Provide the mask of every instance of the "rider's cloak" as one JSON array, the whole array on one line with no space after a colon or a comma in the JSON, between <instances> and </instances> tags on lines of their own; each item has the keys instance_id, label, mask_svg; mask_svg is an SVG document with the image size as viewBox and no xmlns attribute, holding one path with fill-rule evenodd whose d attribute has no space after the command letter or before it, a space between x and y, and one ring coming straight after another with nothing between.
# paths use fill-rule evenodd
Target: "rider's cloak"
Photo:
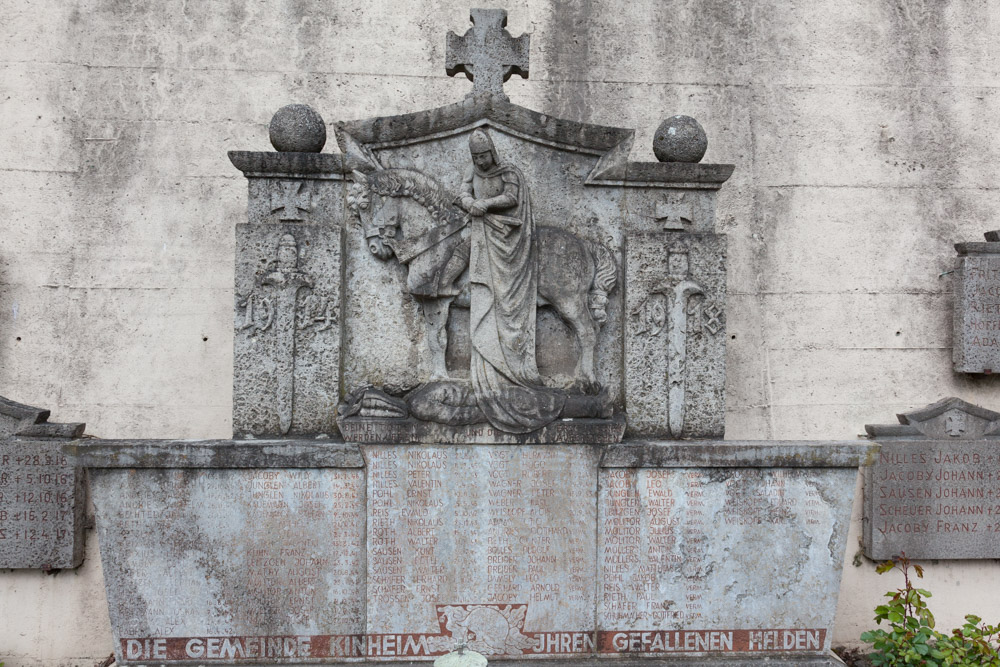
<instances>
[{"instance_id":1,"label":"rider's cloak","mask_svg":"<svg viewBox=\"0 0 1000 667\"><path fill-rule=\"evenodd\" d=\"M535 346L538 275L538 255L528 187L520 170L511 165L499 164L494 148L494 167L484 172L473 166L465 180L465 189L477 199L499 198L506 194L509 200L481 217L473 217L471 223L470 294L471 378L478 405L491 424L506 432L524 433L537 429L555 420L562 411L565 400L564 392L543 387L536 362ZM510 202L516 202L511 208L502 205Z\"/></svg>"}]
</instances>

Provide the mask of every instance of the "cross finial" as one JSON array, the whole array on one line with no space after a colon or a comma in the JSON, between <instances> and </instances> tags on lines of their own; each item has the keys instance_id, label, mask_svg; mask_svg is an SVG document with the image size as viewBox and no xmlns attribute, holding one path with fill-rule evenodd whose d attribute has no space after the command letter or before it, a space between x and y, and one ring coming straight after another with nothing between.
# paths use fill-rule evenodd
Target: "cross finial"
<instances>
[{"instance_id":1,"label":"cross finial","mask_svg":"<svg viewBox=\"0 0 1000 667\"><path fill-rule=\"evenodd\" d=\"M529 34L514 38L504 29L507 23L507 11L500 9L470 9L470 18L474 26L461 37L450 30L447 37L446 72L450 77L462 72L475 84L471 94L485 93L506 99L502 84L514 74L528 79L529 69Z\"/></svg>"}]
</instances>

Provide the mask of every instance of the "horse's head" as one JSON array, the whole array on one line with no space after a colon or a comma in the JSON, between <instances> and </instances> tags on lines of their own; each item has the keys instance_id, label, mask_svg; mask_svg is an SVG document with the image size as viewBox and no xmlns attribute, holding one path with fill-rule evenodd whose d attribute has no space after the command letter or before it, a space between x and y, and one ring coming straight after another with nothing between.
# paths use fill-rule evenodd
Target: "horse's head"
<instances>
[{"instance_id":1,"label":"horse's head","mask_svg":"<svg viewBox=\"0 0 1000 667\"><path fill-rule=\"evenodd\" d=\"M454 196L441 187L433 178L414 170L400 168L380 170L367 175L357 171L353 172L353 184L348 196L348 204L360 221L371 253L384 261L394 254L404 263L408 262L419 252L426 249L415 248L414 241L423 238L434 228L446 224L461 225L465 223L464 213L453 204Z\"/></svg>"},{"instance_id":2,"label":"horse's head","mask_svg":"<svg viewBox=\"0 0 1000 667\"><path fill-rule=\"evenodd\" d=\"M363 173L355 170L353 174L353 183L347 196L348 206L360 223L370 252L380 260L388 260L392 255L392 249L384 240L394 238L398 232L398 218L391 198L384 198L375 193L367 176Z\"/></svg>"}]
</instances>

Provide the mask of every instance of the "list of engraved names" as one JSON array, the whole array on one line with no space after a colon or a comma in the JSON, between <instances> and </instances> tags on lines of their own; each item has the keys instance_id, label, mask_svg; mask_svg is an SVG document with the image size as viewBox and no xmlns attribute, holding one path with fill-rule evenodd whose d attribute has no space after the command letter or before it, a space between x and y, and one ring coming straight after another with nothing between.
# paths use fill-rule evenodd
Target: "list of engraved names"
<instances>
[{"instance_id":1,"label":"list of engraved names","mask_svg":"<svg viewBox=\"0 0 1000 667\"><path fill-rule=\"evenodd\" d=\"M523 646L495 646L499 652L517 654L539 648L534 634L549 631L593 632L595 534L585 529L596 517L593 470L596 449L588 446L428 446L366 446L368 474L368 633L410 633L451 636L472 630L469 619L490 617L517 635L524 633Z\"/></svg>"}]
</instances>

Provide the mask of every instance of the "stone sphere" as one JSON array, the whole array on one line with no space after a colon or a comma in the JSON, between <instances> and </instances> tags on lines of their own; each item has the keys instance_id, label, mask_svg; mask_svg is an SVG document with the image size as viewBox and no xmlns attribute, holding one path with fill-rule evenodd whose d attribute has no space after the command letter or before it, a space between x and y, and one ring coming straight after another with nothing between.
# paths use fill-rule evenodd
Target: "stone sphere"
<instances>
[{"instance_id":1,"label":"stone sphere","mask_svg":"<svg viewBox=\"0 0 1000 667\"><path fill-rule=\"evenodd\" d=\"M662 162L680 162L697 163L703 158L707 149L708 140L705 132L701 125L692 117L681 115L675 115L663 121L657 129L654 137L653 148L655 156Z\"/></svg>"},{"instance_id":2,"label":"stone sphere","mask_svg":"<svg viewBox=\"0 0 1000 667\"><path fill-rule=\"evenodd\" d=\"M325 144L327 135L325 122L319 114L308 105L298 104L293 104L282 107L272 117L269 127L270 140L274 148L280 152L304 152L317 153L321 151Z\"/></svg>"}]
</instances>

